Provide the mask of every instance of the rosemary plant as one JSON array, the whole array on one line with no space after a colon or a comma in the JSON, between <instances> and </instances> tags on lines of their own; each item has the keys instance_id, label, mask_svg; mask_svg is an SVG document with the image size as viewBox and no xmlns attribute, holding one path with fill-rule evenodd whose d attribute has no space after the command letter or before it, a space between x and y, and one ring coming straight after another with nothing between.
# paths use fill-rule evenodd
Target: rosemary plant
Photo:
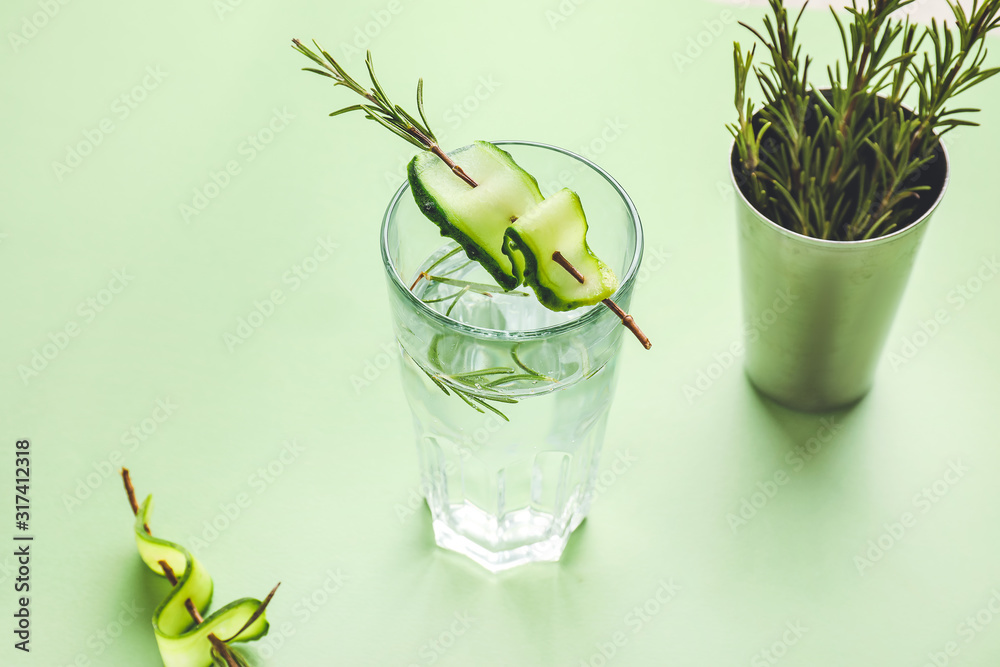
<instances>
[{"instance_id":1,"label":"rosemary plant","mask_svg":"<svg viewBox=\"0 0 1000 667\"><path fill-rule=\"evenodd\" d=\"M850 241L877 238L908 226L931 202L921 202L921 195L932 189L922 178L940 155L939 138L957 127L978 125L965 117L979 109L947 107L956 96L1000 72L1000 68L982 68L987 55L985 36L1000 25L1000 0L974 0L969 11L949 0L955 26L933 21L923 28L892 15L916 0L853 0L848 24L831 8L842 41L844 62L827 68L828 89L819 89L809 80L811 57L804 56L797 37L801 12L792 20L782 0L769 0L770 15L764 17L764 32L743 24L765 48L770 62L754 66L755 46L747 52L736 42L734 51L737 121L727 127L735 139L738 161L733 167L742 191L759 211L777 224L800 234L823 239ZM758 112L745 91L751 71L762 88L764 103ZM912 112L902 105L915 97Z\"/></svg>"}]
</instances>

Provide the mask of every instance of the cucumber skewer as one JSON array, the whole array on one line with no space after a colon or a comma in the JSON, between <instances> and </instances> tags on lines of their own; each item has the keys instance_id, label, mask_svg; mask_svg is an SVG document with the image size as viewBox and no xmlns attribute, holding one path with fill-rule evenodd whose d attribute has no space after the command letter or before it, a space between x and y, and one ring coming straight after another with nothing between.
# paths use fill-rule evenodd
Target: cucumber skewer
<instances>
[{"instance_id":1,"label":"cucumber skewer","mask_svg":"<svg viewBox=\"0 0 1000 667\"><path fill-rule=\"evenodd\" d=\"M228 643L254 640L266 635L269 627L264 614L280 583L262 601L246 598L232 602L205 618L213 594L213 584L210 576L188 550L175 543L153 537L148 524L148 518L152 510L152 495L139 506L128 469L122 467L121 474L131 508L136 518L135 529L137 546L143 562L157 574L165 577L173 587L169 596L157 607L153 617L153 626L157 642L165 667L206 667L224 660L226 667L246 667L246 663L230 650ZM228 635L228 639L220 639L219 634Z\"/></svg>"},{"instance_id":2,"label":"cucumber skewer","mask_svg":"<svg viewBox=\"0 0 1000 667\"><path fill-rule=\"evenodd\" d=\"M369 103L352 105L331 113L330 117L357 110L364 112L365 117L378 123L401 138L422 150L432 153L448 166L453 173L472 188L476 188L480 185L440 147L427 122L423 107L423 80L419 78L417 88L417 104L420 120L406 112L401 106L392 104L376 77L370 51L366 55L366 65L373 88L367 89L352 78L334 58L314 41L319 54L315 53L297 39L292 39L293 48L307 57L323 69L307 67L303 69L334 80L334 85L345 86L366 99ZM602 300L603 304L610 309L635 336L646 349L651 349L651 343L632 318L609 297ZM583 274L556 249L550 258L569 273L579 283L583 283ZM505 287L511 284L497 268L487 259L483 266ZM460 238L453 236L457 240L468 250L468 245ZM513 280L517 280L519 272L515 266ZM451 236L446 227L442 226L443 234ZM516 217L511 217L511 223L516 222Z\"/></svg>"}]
</instances>

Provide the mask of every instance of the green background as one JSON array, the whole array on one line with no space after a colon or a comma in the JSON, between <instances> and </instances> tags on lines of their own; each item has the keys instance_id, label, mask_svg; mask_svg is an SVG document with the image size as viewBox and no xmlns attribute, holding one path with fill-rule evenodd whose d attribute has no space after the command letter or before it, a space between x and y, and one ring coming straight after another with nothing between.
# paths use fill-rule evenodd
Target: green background
<instances>
[{"instance_id":1,"label":"green background","mask_svg":"<svg viewBox=\"0 0 1000 667\"><path fill-rule=\"evenodd\" d=\"M32 441L32 653L13 650L13 546L0 546L0 665L29 666L158 664L149 618L167 587L140 564L131 535L131 515L114 469L125 462L141 495L155 493L154 533L187 544L214 575L218 605L283 584L269 611L273 632L259 665L445 665L922 665L954 641L948 664L986 667L1000 660L1000 575L1000 452L998 440L1000 285L988 264L1000 247L996 202L1000 83L967 93L962 106L981 106L983 127L951 135L952 185L930 228L894 327L873 393L832 422L784 410L756 396L727 350L740 337L739 282L724 124L732 119L731 42L746 37L735 18L758 23L762 9L697 2L302 2L50 2L51 19L36 18L45 2L10 0L0 10L0 129L0 454L0 544L13 545L13 443L19 437ZM493 575L433 545L428 512L416 503L418 476L409 417L399 384L377 243L379 220L412 149L359 117L326 118L327 112L354 102L349 92L297 69L306 64L287 41L314 37L360 76L363 55L348 49L367 27L383 83L409 106L416 76L425 76L428 114L448 148L479 139L527 138L582 151L614 174L636 202L646 229L647 256L632 310L655 346L625 345L604 459L602 491L561 561ZM809 11L802 34L821 64L837 52L831 17ZM225 337L276 289L282 298L270 317L239 345ZM193 200L230 161L238 172L205 203ZM23 372L53 339L65 343L35 376ZM81 141L98 144L73 168L57 167ZM326 261L309 262L320 240L338 247ZM888 548L867 566L859 561L880 538ZM306 265L316 270L296 285L293 270Z\"/></svg>"}]
</instances>

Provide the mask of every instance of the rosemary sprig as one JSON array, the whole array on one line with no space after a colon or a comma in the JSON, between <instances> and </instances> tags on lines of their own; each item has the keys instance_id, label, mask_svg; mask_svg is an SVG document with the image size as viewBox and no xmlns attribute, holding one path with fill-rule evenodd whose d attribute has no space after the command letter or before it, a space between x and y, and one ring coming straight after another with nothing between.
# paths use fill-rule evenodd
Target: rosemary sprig
<instances>
[{"instance_id":1,"label":"rosemary sprig","mask_svg":"<svg viewBox=\"0 0 1000 667\"><path fill-rule=\"evenodd\" d=\"M417 364L433 383L448 397L453 393L478 412L483 413L488 410L509 422L509 418L500 410L486 401L508 404L515 404L519 402L516 398L500 392L498 388L504 385L522 381L545 382L555 383L557 381L526 366L517 354L518 344L511 348L510 353L516 367L496 367L453 374L432 371ZM428 352L428 362L431 367L441 371L441 364L438 347L442 336L438 335L431 340ZM517 369L524 371L518 374Z\"/></svg>"},{"instance_id":2,"label":"rosemary sprig","mask_svg":"<svg viewBox=\"0 0 1000 667\"><path fill-rule=\"evenodd\" d=\"M442 276L428 274L423 277L430 282L438 282L442 284L463 288L482 295L503 294L508 296L521 297L526 297L530 295L526 292L515 290L506 290L501 287L483 283L460 280Z\"/></svg>"},{"instance_id":3,"label":"rosemary sprig","mask_svg":"<svg viewBox=\"0 0 1000 667\"><path fill-rule=\"evenodd\" d=\"M503 294L516 297L526 297L530 295L526 292L517 290L507 291L494 285L451 278L450 275L460 272L473 263L471 259L438 275L430 273L448 259L461 251L462 247L458 246L443 255L435 261L425 270L420 272L410 288L412 292L421 280L438 283L460 288L459 290L445 296L433 298L420 298L424 303L429 304L451 302L444 315L449 316L462 297L470 293L490 298L495 294Z\"/></svg>"},{"instance_id":4,"label":"rosemary sprig","mask_svg":"<svg viewBox=\"0 0 1000 667\"><path fill-rule=\"evenodd\" d=\"M434 262L425 270L420 272L409 288L411 292L415 289L417 284L428 275L427 274L432 271L448 259L461 252L462 250L461 246L456 245L453 249L443 255ZM456 269L451 271L445 272L444 276L455 271Z\"/></svg>"},{"instance_id":5,"label":"rosemary sprig","mask_svg":"<svg viewBox=\"0 0 1000 667\"><path fill-rule=\"evenodd\" d=\"M949 0L955 28L935 20L921 32L908 18L901 20L892 15L916 0L855 0L847 10L850 20L847 25L831 8L842 42L844 61L826 69L830 87L823 92L809 81L810 57L804 56L797 40L799 16L791 20L782 0L769 0L770 14L763 19L763 32L743 24L766 49L771 62L754 66L754 49L744 53L738 42L734 45L737 121L727 127L735 139L741 188L754 206L771 220L793 231L818 238L849 241L873 238L893 232L911 223L922 193L930 189L918 178L937 157L939 138L956 127L977 125L962 117L978 109L946 107L959 94L999 73L1000 68L983 68L986 56L985 36L1000 25L1000 0L973 0L969 11ZM756 114L745 92L751 72L762 88L765 103ZM917 104L911 114L901 106L909 94L917 94Z\"/></svg>"},{"instance_id":6,"label":"rosemary sprig","mask_svg":"<svg viewBox=\"0 0 1000 667\"><path fill-rule=\"evenodd\" d=\"M520 374L509 374L505 377L500 378L486 383L485 387L492 388L521 381L536 381L542 379L549 379L537 374L522 373Z\"/></svg>"},{"instance_id":7,"label":"rosemary sprig","mask_svg":"<svg viewBox=\"0 0 1000 667\"><path fill-rule=\"evenodd\" d=\"M368 100L369 104L357 104L343 108L330 114L334 116L354 111L363 111L369 120L373 120L403 139L420 149L430 151L448 165L451 171L474 189L479 184L474 180L441 149L427 122L423 104L423 79L418 79L416 96L418 112L423 122L418 121L400 106L392 104L376 77L371 52L367 51L366 64L372 87L368 90L347 74L341 65L314 40L313 43L319 53L314 52L297 39L292 39L293 48L317 64L321 69L309 67L303 69L334 80L334 84L345 86ZM623 325L631 331L647 350L651 348L651 343L632 318L628 315L610 299L605 299L603 303L622 320ZM576 270L567 261L563 266L571 273Z\"/></svg>"},{"instance_id":8,"label":"rosemary sprig","mask_svg":"<svg viewBox=\"0 0 1000 667\"><path fill-rule=\"evenodd\" d=\"M445 317L450 317L452 312L462 297L469 292L469 288L465 287L454 295L450 304L445 313Z\"/></svg>"},{"instance_id":9,"label":"rosemary sprig","mask_svg":"<svg viewBox=\"0 0 1000 667\"><path fill-rule=\"evenodd\" d=\"M314 52L297 39L292 39L293 48L317 64L321 69L309 67L303 69L334 80L334 85L345 86L368 100L369 104L359 104L345 107L329 115L334 116L354 111L363 111L367 119L375 121L401 138L420 149L432 152L445 162L458 177L475 187L476 183L441 149L427 122L423 106L423 80L418 78L417 91L418 112L423 122L418 121L401 107L392 103L376 78L371 51L367 52L366 65L372 87L367 89L351 77L335 59L314 40L314 44L319 53Z\"/></svg>"},{"instance_id":10,"label":"rosemary sprig","mask_svg":"<svg viewBox=\"0 0 1000 667\"><path fill-rule=\"evenodd\" d=\"M518 403L517 399L500 394L477 394L454 385L446 385L443 380L447 378L454 379L454 377L440 374L434 374L421 366L421 370L438 386L447 397L453 392L467 404L478 412L484 413L484 408L493 412L509 423L509 418L500 410L485 401L494 401L504 403Z\"/></svg>"},{"instance_id":11,"label":"rosemary sprig","mask_svg":"<svg viewBox=\"0 0 1000 667\"><path fill-rule=\"evenodd\" d=\"M450 276L454 274L462 271L474 263L474 260L467 260L467 261L453 268L447 270L439 274L441 276ZM461 248L457 249L461 251Z\"/></svg>"}]
</instances>

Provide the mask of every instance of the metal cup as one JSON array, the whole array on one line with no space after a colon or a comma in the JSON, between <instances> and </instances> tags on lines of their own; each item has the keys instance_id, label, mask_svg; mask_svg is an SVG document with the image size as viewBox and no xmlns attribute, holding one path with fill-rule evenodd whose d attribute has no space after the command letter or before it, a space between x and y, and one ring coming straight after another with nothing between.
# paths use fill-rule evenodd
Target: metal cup
<instances>
[{"instance_id":1,"label":"metal cup","mask_svg":"<svg viewBox=\"0 0 1000 667\"><path fill-rule=\"evenodd\" d=\"M765 218L744 196L731 165L730 175L738 197L737 204L747 375L758 391L789 408L810 412L825 412L848 406L863 398L872 386L876 367L930 218L943 197L948 185L948 156L941 143L941 159L930 165L941 187L930 194L935 200L915 222L889 235L868 240L847 242L816 239L793 232ZM730 165L737 164L735 143L730 154Z\"/></svg>"}]
</instances>

